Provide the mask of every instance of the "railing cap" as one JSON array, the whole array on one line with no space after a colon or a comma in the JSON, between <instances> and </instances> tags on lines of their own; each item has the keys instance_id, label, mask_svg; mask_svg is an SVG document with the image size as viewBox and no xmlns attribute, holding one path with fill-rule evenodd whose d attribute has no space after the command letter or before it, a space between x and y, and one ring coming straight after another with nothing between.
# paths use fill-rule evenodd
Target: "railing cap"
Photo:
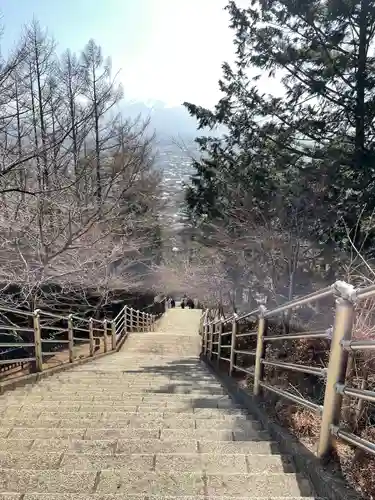
<instances>
[{"instance_id":1,"label":"railing cap","mask_svg":"<svg viewBox=\"0 0 375 500\"><path fill-rule=\"evenodd\" d=\"M267 309L265 305L261 304L260 306L259 304L259 317L263 318L265 314L267 311Z\"/></svg>"},{"instance_id":2,"label":"railing cap","mask_svg":"<svg viewBox=\"0 0 375 500\"><path fill-rule=\"evenodd\" d=\"M347 300L353 303L355 303L357 298L357 294L356 290L353 285L347 283L343 281L337 280L332 286L332 288L335 294L336 295L340 298Z\"/></svg>"}]
</instances>

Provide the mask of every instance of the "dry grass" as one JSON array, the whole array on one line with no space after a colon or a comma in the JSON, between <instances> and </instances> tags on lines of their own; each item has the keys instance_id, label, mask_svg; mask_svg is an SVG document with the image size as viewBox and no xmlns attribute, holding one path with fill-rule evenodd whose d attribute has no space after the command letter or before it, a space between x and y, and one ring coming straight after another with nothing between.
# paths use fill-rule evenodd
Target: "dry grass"
<instances>
[{"instance_id":1,"label":"dry grass","mask_svg":"<svg viewBox=\"0 0 375 500\"><path fill-rule=\"evenodd\" d=\"M337 440L334 457L335 463L337 469L352 487L366 499L371 500L375 500L375 457L371 456L360 450L349 446ZM313 452L315 448L319 436L320 426L320 420L319 416L305 409L279 401L276 405L267 405L267 410L273 414L279 423L285 427ZM358 435L375 443L375 428L371 426L364 429Z\"/></svg>"},{"instance_id":2,"label":"dry grass","mask_svg":"<svg viewBox=\"0 0 375 500\"><path fill-rule=\"evenodd\" d=\"M334 469L345 478L350 485L366 499L375 500L375 457L341 442L337 440L334 458ZM320 417L313 412L267 394L266 409L271 416L303 442L311 451L315 452L320 430ZM267 343L266 359L322 367L327 367L330 341L315 339L303 341L283 341ZM264 377L268 383L321 404L323 403L325 384L323 379L291 371L266 367ZM344 398L343 405L341 426L357 435L375 443L375 407L367 402L360 402L356 399ZM370 351L357 353L349 358L346 382L350 387L375 388L375 357ZM353 335L357 339L375 338L375 300L367 300L357 312ZM256 340L252 338L241 338L237 349L254 350ZM237 365L251 368L254 363L253 357L237 356ZM239 327L239 333L254 330L255 323L242 323ZM270 324L268 330L269 334L284 333L280 325ZM239 381L242 385L246 385L251 391L252 377L243 377ZM317 326L309 324L303 330L313 330ZM295 326L290 331L303 331L300 325Z\"/></svg>"}]
</instances>

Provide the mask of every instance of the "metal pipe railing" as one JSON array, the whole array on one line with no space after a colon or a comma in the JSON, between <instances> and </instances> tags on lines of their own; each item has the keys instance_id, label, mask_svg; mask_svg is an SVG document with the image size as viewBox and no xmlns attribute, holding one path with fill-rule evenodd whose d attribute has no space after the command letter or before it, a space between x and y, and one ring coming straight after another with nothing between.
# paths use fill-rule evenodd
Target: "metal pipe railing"
<instances>
[{"instance_id":1,"label":"metal pipe railing","mask_svg":"<svg viewBox=\"0 0 375 500\"><path fill-rule=\"evenodd\" d=\"M0 334L11 335L26 333L32 334L32 340L26 339L22 342L0 342L0 348L9 349L1 353L0 366L34 362L36 372L45 370L44 357L50 358L57 354L58 350L44 351L41 346L65 345L70 363L74 361L77 355L76 349L89 343L89 356L94 357L101 348L106 353L110 350L115 350L120 339L128 334L127 323L129 322L132 328L142 329L142 331L153 330L156 318L151 314L130 308L125 306L116 317L117 323L113 320L89 318L73 314L66 316L43 310L37 310L31 312L5 307L0 307L0 314L3 313L3 322L7 321L11 324L0 324ZM13 325L14 318L7 320L6 314L17 315L33 319L32 327ZM15 355L15 349L24 349L34 351L24 357L11 358ZM66 322L66 326L53 326L53 322ZM42 338L42 332L49 333L50 338ZM112 346L108 345L109 336L112 340ZM76 333L81 333L82 337L78 337ZM82 352L87 356L87 350Z\"/></svg>"},{"instance_id":2,"label":"metal pipe railing","mask_svg":"<svg viewBox=\"0 0 375 500\"><path fill-rule=\"evenodd\" d=\"M375 351L375 339L352 340L354 306L358 301L375 295L375 285L357 290L344 282L338 281L333 285L270 310L266 310L263 305L256 310L239 316L235 314L231 317L232 325L231 332L223 332L222 327L228 320L216 320L204 323L202 340L203 352L210 360L215 355L229 363L229 374L232 375L234 371L241 372L254 377L253 392L254 396L260 396L263 391L268 391L322 415L317 456L322 458L330 455L334 445L334 436L375 455L375 444L339 428L343 395L360 400L375 403L375 391L351 387L346 382L346 373L349 351ZM333 328L321 330L273 335L267 335L267 319L276 315L321 299L334 296L336 300L335 320ZM329 339L329 360L326 368L266 359L265 343L292 340L309 340L311 339ZM323 378L325 385L324 403L321 405L273 385L265 380L263 369L267 366L317 376ZM255 315L258 317L258 332L237 333L239 321ZM256 335L256 352L244 349L236 349L239 339L250 338ZM256 357L254 369L239 365L236 359L237 355ZM222 350L229 350L229 359L219 355ZM223 346L222 337L230 338L230 344ZM219 353L213 351L213 345L220 345ZM220 321L221 325L218 332L216 326ZM207 310L204 318L208 317Z\"/></svg>"},{"instance_id":3,"label":"metal pipe railing","mask_svg":"<svg viewBox=\"0 0 375 500\"><path fill-rule=\"evenodd\" d=\"M314 367L306 365L294 364L292 363L280 362L262 360L262 365L269 366L298 372L305 373L322 377L326 376L326 370L323 368Z\"/></svg>"},{"instance_id":4,"label":"metal pipe railing","mask_svg":"<svg viewBox=\"0 0 375 500\"><path fill-rule=\"evenodd\" d=\"M300 340L313 338L317 339L320 338L325 339L329 338L327 331L326 331L320 330L322 331L315 331L302 333L296 333L281 335L267 336L264 341L270 342L268 341L289 340Z\"/></svg>"},{"instance_id":5,"label":"metal pipe railing","mask_svg":"<svg viewBox=\"0 0 375 500\"><path fill-rule=\"evenodd\" d=\"M257 336L258 334L258 332L257 332L251 331L253 332L248 332L240 334L237 334L237 338L246 337Z\"/></svg>"},{"instance_id":6,"label":"metal pipe railing","mask_svg":"<svg viewBox=\"0 0 375 500\"><path fill-rule=\"evenodd\" d=\"M371 402L375 402L375 391L372 391L363 389L359 389L338 384L336 387L336 391L340 394L359 399L364 400Z\"/></svg>"},{"instance_id":7,"label":"metal pipe railing","mask_svg":"<svg viewBox=\"0 0 375 500\"><path fill-rule=\"evenodd\" d=\"M339 438L346 442L371 454L375 456L375 444L365 439L359 437L352 433L347 432L341 429L337 426L332 426L331 431L334 436Z\"/></svg>"},{"instance_id":8,"label":"metal pipe railing","mask_svg":"<svg viewBox=\"0 0 375 500\"><path fill-rule=\"evenodd\" d=\"M344 341L342 342L342 346L345 350L349 351L368 350L374 350L375 348L375 340L347 340L349 341Z\"/></svg>"},{"instance_id":9,"label":"metal pipe railing","mask_svg":"<svg viewBox=\"0 0 375 500\"><path fill-rule=\"evenodd\" d=\"M322 412L322 407L319 405L313 402L299 396L293 394L289 392L262 382L260 382L260 386L265 389L278 395L282 397L290 400L315 412L320 413Z\"/></svg>"},{"instance_id":10,"label":"metal pipe railing","mask_svg":"<svg viewBox=\"0 0 375 500\"><path fill-rule=\"evenodd\" d=\"M375 296L375 284L371 285L370 285L367 287L360 288L356 290L356 294L357 300L362 300Z\"/></svg>"},{"instance_id":11,"label":"metal pipe railing","mask_svg":"<svg viewBox=\"0 0 375 500\"><path fill-rule=\"evenodd\" d=\"M254 376L254 371L249 370L243 367L237 366L239 365L234 365L234 367L236 370L241 371L248 374L252 376Z\"/></svg>"},{"instance_id":12,"label":"metal pipe railing","mask_svg":"<svg viewBox=\"0 0 375 500\"><path fill-rule=\"evenodd\" d=\"M256 352L255 351L239 350L234 350L235 354L241 354L245 355L256 356Z\"/></svg>"},{"instance_id":13,"label":"metal pipe railing","mask_svg":"<svg viewBox=\"0 0 375 500\"><path fill-rule=\"evenodd\" d=\"M274 316L283 312L309 303L314 302L323 298L329 297L334 295L334 288L330 287L321 290L310 294L304 297L290 301L281 306L267 312L264 317L268 318Z\"/></svg>"},{"instance_id":14,"label":"metal pipe railing","mask_svg":"<svg viewBox=\"0 0 375 500\"><path fill-rule=\"evenodd\" d=\"M246 313L238 317L237 316L237 321L240 321L254 315L258 314L259 310L259 308L256 309L248 313Z\"/></svg>"}]
</instances>

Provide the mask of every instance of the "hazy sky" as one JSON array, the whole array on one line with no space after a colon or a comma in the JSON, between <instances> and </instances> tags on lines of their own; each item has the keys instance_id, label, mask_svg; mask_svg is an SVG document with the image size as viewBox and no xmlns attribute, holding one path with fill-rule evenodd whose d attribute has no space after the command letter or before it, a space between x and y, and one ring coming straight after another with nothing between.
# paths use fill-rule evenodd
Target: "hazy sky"
<instances>
[{"instance_id":1,"label":"hazy sky","mask_svg":"<svg viewBox=\"0 0 375 500\"><path fill-rule=\"evenodd\" d=\"M171 105L181 104L185 100L206 106L214 105L219 97L217 82L221 75L221 63L233 58L232 34L228 27L228 15L223 9L227 0L14 0L0 0L0 9L4 31L2 46L5 51L17 39L23 25L35 16L54 36L59 44L60 51L69 48L78 52L92 36L102 47L104 54L112 57L114 69L122 69L120 78L124 86L126 99L151 100L161 100Z\"/></svg>"}]
</instances>

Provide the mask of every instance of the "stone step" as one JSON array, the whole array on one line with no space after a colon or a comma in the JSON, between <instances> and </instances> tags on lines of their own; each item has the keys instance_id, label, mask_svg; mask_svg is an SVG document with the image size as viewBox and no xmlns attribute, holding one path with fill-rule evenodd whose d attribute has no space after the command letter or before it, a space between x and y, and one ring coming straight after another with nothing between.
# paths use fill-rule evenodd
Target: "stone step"
<instances>
[{"instance_id":1,"label":"stone step","mask_svg":"<svg viewBox=\"0 0 375 500\"><path fill-rule=\"evenodd\" d=\"M127 494L125 498L122 493L102 494L94 494L60 493L26 493L25 495L17 493L0 493L0 500L167 500L249 500L258 500L259 497L248 496L244 497L214 496L210 495L209 497L197 495L193 496L174 496L146 495ZM278 497L270 497L266 500L325 500L314 497L276 496Z\"/></svg>"},{"instance_id":2,"label":"stone step","mask_svg":"<svg viewBox=\"0 0 375 500\"><path fill-rule=\"evenodd\" d=\"M232 435L223 433L221 441L205 439L208 436L188 436L171 438L171 434L165 435L162 439L155 437L158 431L152 431L145 429L138 429L122 438L100 439L93 439L101 433L95 434L95 430L91 430L91 439L46 438L22 439L0 438L0 452L8 452L13 450L26 451L61 451L61 453L69 451L79 453L93 453L107 455L111 455L115 453L136 453L140 454L149 453L182 453L193 453L197 452L213 454L279 454L277 445L271 441L259 440L233 441ZM108 429L105 429L101 435L105 436Z\"/></svg>"},{"instance_id":3,"label":"stone step","mask_svg":"<svg viewBox=\"0 0 375 500\"><path fill-rule=\"evenodd\" d=\"M265 441L270 439L269 434L265 431L261 431L251 426L238 426L222 428L199 428L189 427L182 428L174 422L162 426L152 422L135 422L133 426L122 425L120 421L116 426L113 421L107 422L96 422L95 425L87 425L89 421L83 421L82 425L79 421L70 421L59 427L51 425L51 427L24 427L0 428L0 436L4 439L20 440L37 439L59 439L63 438L86 439L107 439L130 438L142 438L146 436L153 438L159 438L164 440L179 439L189 439L196 440L203 439L209 441L215 440L220 441Z\"/></svg>"},{"instance_id":4,"label":"stone step","mask_svg":"<svg viewBox=\"0 0 375 500\"><path fill-rule=\"evenodd\" d=\"M32 394L9 396L5 399L0 399L0 403L9 404L23 404L46 401L71 401L76 400L84 402L87 401L99 401L116 400L120 403L122 401L127 404L133 404L133 400L147 405L147 403L172 402L189 402L200 407L226 407L241 408L233 403L231 399L226 396L212 395L202 392L194 392L189 394L159 393L155 392L135 394L130 394L121 389L110 393L104 390L100 391L82 391L79 393L75 392L59 392L57 388L55 392L51 391L45 392L38 394Z\"/></svg>"},{"instance_id":5,"label":"stone step","mask_svg":"<svg viewBox=\"0 0 375 500\"><path fill-rule=\"evenodd\" d=\"M180 407L184 405L186 408L229 409L242 409L239 405L234 404L231 400L223 398L211 397L191 398L193 397L182 395L165 395L161 397L155 397L147 395L142 396L130 395L121 393L117 395L108 395L105 391L101 394L93 395L89 393L75 394L66 395L60 394L53 394L46 396L29 397L9 398L6 402L0 401L1 407L5 410L7 406L16 406L18 403L24 410L28 406L32 406L41 403L48 404L52 408L57 405L72 404L93 404L114 406L117 404L121 406L125 405L130 406L161 407Z\"/></svg>"},{"instance_id":6,"label":"stone step","mask_svg":"<svg viewBox=\"0 0 375 500\"><path fill-rule=\"evenodd\" d=\"M252 416L245 410L228 408L210 408L190 407L183 403L171 402L161 405L149 406L141 403L137 404L120 404L112 400L102 404L93 401L89 402L69 401L55 401L53 404L53 410L60 409L64 412L69 413L85 412L108 413L129 413L135 416L141 414L151 414L167 416L176 416L180 415L184 418L226 420L229 418L244 419L252 420ZM0 419L5 417L14 418L22 416L28 417L39 416L51 410L51 402L38 401L28 404L20 404L8 405L0 410Z\"/></svg>"},{"instance_id":7,"label":"stone step","mask_svg":"<svg viewBox=\"0 0 375 500\"><path fill-rule=\"evenodd\" d=\"M250 428L260 430L262 426L256 421L252 420L244 415L223 415L218 418L215 415L211 418L195 413L178 413L162 408L160 412L139 410L135 412L129 412L125 411L121 412L109 411L113 407L103 407L108 411L72 411L68 412L64 411L59 412L39 411L31 413L27 412L18 414L14 413L4 416L0 419L1 427L38 427L42 428L47 427L58 426L59 422L66 428L68 422L91 421L95 424L102 422L117 422L132 427L188 428L209 429L248 429Z\"/></svg>"},{"instance_id":8,"label":"stone step","mask_svg":"<svg viewBox=\"0 0 375 500\"><path fill-rule=\"evenodd\" d=\"M131 334L122 351L63 372L0 396L0 500L184 500L205 500L306 499L311 493L307 481L295 472L289 458L280 454L279 448L254 418L232 401L221 385L198 358L200 340L196 334L200 313L195 311L196 322L193 328L189 323L192 312L175 310L165 316L159 324L159 333Z\"/></svg>"},{"instance_id":9,"label":"stone step","mask_svg":"<svg viewBox=\"0 0 375 500\"><path fill-rule=\"evenodd\" d=\"M220 474L184 473L173 474L155 471L109 470L103 470L99 473L92 471L84 471L16 469L1 469L0 474L0 493L31 493L80 493L91 494L95 492L105 494L116 493L146 495L175 496L226 496L233 495L242 497L250 495L257 498L268 498L278 496L281 492L286 496L307 496L312 494L307 481L298 475L274 473L262 474Z\"/></svg>"},{"instance_id":10,"label":"stone step","mask_svg":"<svg viewBox=\"0 0 375 500\"><path fill-rule=\"evenodd\" d=\"M251 420L251 416L238 410L212 408L207 409L186 407L185 405L177 406L151 406L134 405L122 406L110 402L111 404L79 404L70 403L69 405L61 404L54 405L52 410L50 404L32 405L21 408L17 407L5 408L0 413L0 419L35 418L47 419L56 417L61 419L77 416L84 418L97 417L97 416L113 414L114 418L121 415L125 418L131 419L137 417L159 420L161 418L173 418L181 420L209 420L233 422ZM60 407L62 411L55 411L59 409Z\"/></svg>"},{"instance_id":11,"label":"stone step","mask_svg":"<svg viewBox=\"0 0 375 500\"><path fill-rule=\"evenodd\" d=\"M45 451L30 451L26 453L18 451L11 451L7 453L0 451L0 469L33 469L38 470L57 469L61 468L68 471L99 471L109 469L138 470L153 471L196 472L203 471L209 473L217 473L225 470L225 474L232 474L255 473L259 474L276 473L290 473L295 472L290 460L287 456L269 455L249 455L243 454L231 455L197 454L118 454L102 456L88 453L78 454L69 452L65 453Z\"/></svg>"},{"instance_id":12,"label":"stone step","mask_svg":"<svg viewBox=\"0 0 375 500\"><path fill-rule=\"evenodd\" d=\"M90 392L94 396L98 394L117 395L122 395L126 394L133 395L146 396L149 394L156 395L184 395L192 397L221 395L226 396L226 392L221 387L211 387L207 386L200 389L196 387L184 386L176 386L174 385L157 388L155 383L151 390L151 386L137 387L122 385L121 384L117 387L96 387L91 390L89 385L84 386L72 383L71 388L66 387L59 393L68 395L72 393L77 394ZM44 396L46 389L39 389L33 391L28 394L30 396L36 396L40 395ZM47 393L47 396L55 390L58 391L57 385L55 389L51 388Z\"/></svg>"}]
</instances>

